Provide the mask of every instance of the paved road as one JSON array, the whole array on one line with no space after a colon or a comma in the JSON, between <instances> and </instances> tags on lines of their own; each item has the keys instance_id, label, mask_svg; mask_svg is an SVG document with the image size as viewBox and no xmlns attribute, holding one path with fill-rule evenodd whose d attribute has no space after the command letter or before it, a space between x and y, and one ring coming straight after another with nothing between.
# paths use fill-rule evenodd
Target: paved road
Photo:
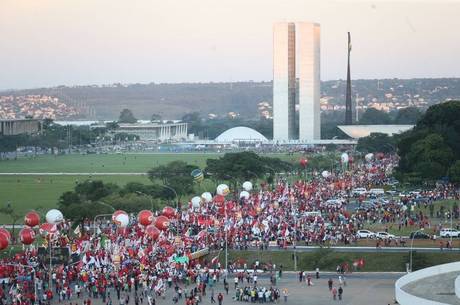
<instances>
[{"instance_id":1,"label":"paved road","mask_svg":"<svg viewBox=\"0 0 460 305\"><path fill-rule=\"evenodd\" d=\"M2 173L0 171L0 176L55 176L91 176L89 175L96 176L107 176L107 175L111 176L115 175L116 176L140 176L146 175L148 174L144 172L142 173L114 172L113 173L107 172L74 172L76 173L68 172L34 172L26 173L28 172L14 173L8 173L10 172Z\"/></svg>"},{"instance_id":2,"label":"paved road","mask_svg":"<svg viewBox=\"0 0 460 305\"><path fill-rule=\"evenodd\" d=\"M337 252L344 252L351 253L355 252L376 253L406 253L411 251L411 247L384 247L378 248L374 247L352 246L335 246L327 248ZM448 252L452 252L454 251L459 252L460 248L453 248L449 250L444 249L443 251L438 247L413 247L412 250L414 251L427 253ZM318 246L297 246L295 251L302 252L313 252L321 248ZM285 251L285 249L280 249L276 247L269 247L267 251ZM295 250L291 245L287 250ZM254 248L248 249L252 251L258 251Z\"/></svg>"},{"instance_id":3,"label":"paved road","mask_svg":"<svg viewBox=\"0 0 460 305\"><path fill-rule=\"evenodd\" d=\"M403 274L399 273L371 273L351 274L346 277L347 284L344 288L343 301L333 301L332 296L327 286L328 278L332 277L334 281L334 286L338 287L338 278L337 274L321 274L321 278L313 281L313 286L309 287L304 283L299 283L296 274L284 274L282 279L278 280L277 287L281 290L288 287L289 293L288 301L281 300L280 304L301 305L307 304L316 305L336 304L353 305L366 305L370 304L377 305L381 305L393 304L394 296L394 282ZM230 287L229 294L225 295L221 282L215 286L215 297L220 292L224 293L224 300L223 305L234 304L249 304L244 302L234 301L232 298L235 293L233 286L233 280L229 279ZM174 304L172 301L172 290L170 289L166 294L165 299L158 298L155 304L159 305ZM203 297L203 302L199 305L206 305L211 304L210 299L211 289L207 288L207 295ZM259 278L258 285L267 287L271 286L267 277ZM70 303L78 305L82 305L82 300L77 301L75 299L62 303L54 303L57 305ZM92 305L104 305L100 299L92 301ZM134 305L133 297L131 296L129 305ZM113 305L119 305L118 300L113 299ZM183 298L178 304L184 304ZM143 305L149 305L145 299ZM116 294L112 293L112 297L116 298Z\"/></svg>"}]
</instances>

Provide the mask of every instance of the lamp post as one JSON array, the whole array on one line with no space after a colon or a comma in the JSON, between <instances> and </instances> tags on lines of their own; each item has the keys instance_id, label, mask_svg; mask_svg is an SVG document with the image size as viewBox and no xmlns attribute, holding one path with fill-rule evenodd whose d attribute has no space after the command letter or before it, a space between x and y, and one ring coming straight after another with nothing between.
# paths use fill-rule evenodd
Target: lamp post
<instances>
[{"instance_id":1,"label":"lamp post","mask_svg":"<svg viewBox=\"0 0 460 305\"><path fill-rule=\"evenodd\" d=\"M413 242L417 232L421 232L424 231L424 228L422 228L416 231L412 232L411 244L410 253L410 258L409 269L411 273L412 271L412 266L413 258L412 260L413 248Z\"/></svg>"}]
</instances>

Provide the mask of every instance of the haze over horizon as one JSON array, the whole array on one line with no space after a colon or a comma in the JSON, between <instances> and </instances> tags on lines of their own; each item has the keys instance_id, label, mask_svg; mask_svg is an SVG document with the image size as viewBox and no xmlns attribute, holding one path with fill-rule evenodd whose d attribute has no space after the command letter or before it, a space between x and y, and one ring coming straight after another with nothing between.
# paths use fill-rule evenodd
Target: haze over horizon
<instances>
[{"instance_id":1,"label":"haze over horizon","mask_svg":"<svg viewBox=\"0 0 460 305\"><path fill-rule=\"evenodd\" d=\"M34 1L3 0L0 4L0 35L4 41L0 55L0 90L58 86L121 83L185 83L189 82L270 81L272 77L272 23L279 21L314 21L321 24L321 80L346 79L346 31L352 32L352 79L460 77L460 41L455 30L460 28L460 19L456 17L460 9L460 1L387 3L382 1L326 1L292 0L288 2L279 0L223 0L218 2L213 0L165 1L153 0L111 1L69 0L65 1L51 0Z\"/></svg>"}]
</instances>

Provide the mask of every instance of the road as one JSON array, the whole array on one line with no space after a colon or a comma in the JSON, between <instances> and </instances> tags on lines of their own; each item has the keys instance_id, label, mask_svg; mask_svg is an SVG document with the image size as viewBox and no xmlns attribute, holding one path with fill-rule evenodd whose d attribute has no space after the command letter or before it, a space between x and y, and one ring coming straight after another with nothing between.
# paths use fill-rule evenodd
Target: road
<instances>
[{"instance_id":1,"label":"road","mask_svg":"<svg viewBox=\"0 0 460 305\"><path fill-rule=\"evenodd\" d=\"M8 173L0 173L0 176L143 176L148 174L144 172L140 173L115 172L111 173L112 172L74 172L76 173L70 172L33 172L29 173L25 172L17 173L10 173L6 172Z\"/></svg>"},{"instance_id":2,"label":"road","mask_svg":"<svg viewBox=\"0 0 460 305\"><path fill-rule=\"evenodd\" d=\"M351 246L337 246L333 247L325 247L336 252L344 252L351 253L355 252L374 253L405 253L410 252L411 248L410 246L404 247L383 247L379 248L373 247ZM460 252L460 248L453 248L449 250L444 249L442 252L440 248L432 247L413 247L412 250L414 251L428 253L447 252L451 252L455 251ZM322 247L316 246L297 246L295 251L302 252L314 252ZM268 250L262 250L265 251L286 251L286 249L282 249L275 247L269 247ZM250 248L247 250L253 251L257 251L257 248ZM295 249L291 246L286 248L291 251Z\"/></svg>"}]
</instances>

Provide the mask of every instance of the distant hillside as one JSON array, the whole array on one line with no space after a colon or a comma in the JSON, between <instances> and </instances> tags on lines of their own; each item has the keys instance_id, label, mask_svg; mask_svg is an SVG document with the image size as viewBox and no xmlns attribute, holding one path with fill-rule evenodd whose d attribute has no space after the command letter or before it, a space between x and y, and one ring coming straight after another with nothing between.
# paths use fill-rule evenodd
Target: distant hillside
<instances>
[{"instance_id":1,"label":"distant hillside","mask_svg":"<svg viewBox=\"0 0 460 305\"><path fill-rule=\"evenodd\" d=\"M204 115L211 113L219 115L224 115L229 112L235 112L246 118L253 118L259 116L258 104L264 101L272 104L272 82L238 82L236 83L195 83L173 84L136 84L126 85L118 84L106 86L86 86L45 88L0 92L0 96L41 95L57 97L59 101L76 108L79 112L78 117L83 119L116 119L123 108L130 108L138 119L149 119L152 114L158 114L167 119L176 119L189 112L198 111ZM418 79L402 80L398 79L376 80L353 80L353 97L359 96L361 105L368 105L374 103L382 103L390 109L409 105L423 107L449 99L460 98L460 78L446 78L442 79ZM322 82L323 110L340 109L344 104L345 80Z\"/></svg>"}]
</instances>

